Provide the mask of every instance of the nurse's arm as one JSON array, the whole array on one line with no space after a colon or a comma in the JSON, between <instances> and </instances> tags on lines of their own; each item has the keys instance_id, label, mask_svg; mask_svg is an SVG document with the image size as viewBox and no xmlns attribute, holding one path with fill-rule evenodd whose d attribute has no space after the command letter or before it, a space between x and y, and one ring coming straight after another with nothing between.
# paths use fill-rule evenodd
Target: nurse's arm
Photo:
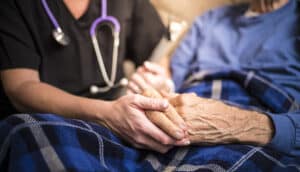
<instances>
[{"instance_id":1,"label":"nurse's arm","mask_svg":"<svg viewBox=\"0 0 300 172\"><path fill-rule=\"evenodd\" d=\"M1 71L1 78L4 89L10 100L17 109L21 112L30 113L30 112L41 113L50 113L62 115L62 116L72 118L79 118L93 121L104 124L133 145L138 148L149 149L163 153L170 149L174 145L184 145L188 143L185 138L183 131L182 134L182 140L175 140L169 136L151 122L146 116L144 110L164 111L168 106L168 102L159 99L149 98L139 95L128 95L111 102L94 99L90 99L73 95L46 83L40 81L39 74L37 71L30 69L11 69L7 70Z\"/></svg>"},{"instance_id":2,"label":"nurse's arm","mask_svg":"<svg viewBox=\"0 0 300 172\"><path fill-rule=\"evenodd\" d=\"M5 70L1 72L1 78L3 85L5 91L10 100L15 107L19 112L31 113L51 113L58 114L62 115L66 117L77 118L91 119L95 118L96 111L99 104L105 103L98 100L94 100L80 97L72 95L62 90L48 84L40 81L39 74L36 70L28 69L13 69Z\"/></svg>"}]
</instances>

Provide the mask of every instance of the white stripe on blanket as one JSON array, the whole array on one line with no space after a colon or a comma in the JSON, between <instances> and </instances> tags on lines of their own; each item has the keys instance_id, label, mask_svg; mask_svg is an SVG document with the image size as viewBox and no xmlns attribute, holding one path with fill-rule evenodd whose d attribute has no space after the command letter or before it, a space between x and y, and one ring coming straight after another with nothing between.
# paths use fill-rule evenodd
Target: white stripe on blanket
<instances>
[{"instance_id":1,"label":"white stripe on blanket","mask_svg":"<svg viewBox=\"0 0 300 172\"><path fill-rule=\"evenodd\" d=\"M146 157L146 161L148 161L151 165L155 171L165 171L163 172L180 171L185 172L196 171L202 169L207 169L216 172L225 172L226 170L219 165L217 164L196 165L190 164L183 164L179 166L179 164L183 162L183 160L187 154L189 150L188 148L180 148L176 153L172 161L166 166L161 164L160 162L154 155L150 154Z\"/></svg>"},{"instance_id":2,"label":"white stripe on blanket","mask_svg":"<svg viewBox=\"0 0 300 172\"><path fill-rule=\"evenodd\" d=\"M35 139L35 140L39 147L42 155L48 167L51 172L66 171L66 170L62 162L57 154L55 150L51 145L43 129L38 125L34 126L29 127ZM35 120L35 119L28 115L20 115L18 117L26 122L31 123L36 123L39 122Z\"/></svg>"},{"instance_id":3,"label":"white stripe on blanket","mask_svg":"<svg viewBox=\"0 0 300 172\"><path fill-rule=\"evenodd\" d=\"M219 99L217 100L221 99L222 91L222 80L214 80L212 83L212 91L211 91L212 93L211 98L214 99Z\"/></svg>"}]
</instances>

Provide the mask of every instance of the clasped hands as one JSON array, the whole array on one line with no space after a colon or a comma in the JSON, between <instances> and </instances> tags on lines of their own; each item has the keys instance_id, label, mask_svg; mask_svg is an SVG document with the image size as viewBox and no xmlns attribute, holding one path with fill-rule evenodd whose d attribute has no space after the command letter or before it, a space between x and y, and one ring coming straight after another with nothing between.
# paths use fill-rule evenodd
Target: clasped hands
<instances>
[{"instance_id":1,"label":"clasped hands","mask_svg":"<svg viewBox=\"0 0 300 172\"><path fill-rule=\"evenodd\" d=\"M259 145L265 145L271 140L273 131L271 121L267 116L254 111L245 110L232 106L226 104L220 101L216 100L198 97L196 94L190 93L188 94L182 94L169 98L170 105L166 112L146 112L149 119L161 129L174 138L176 138L176 132L178 129L175 125L182 118L187 128L185 134L191 144L204 145L239 143ZM150 89L143 92L145 96L158 98L158 94L154 89Z\"/></svg>"},{"instance_id":2,"label":"clasped hands","mask_svg":"<svg viewBox=\"0 0 300 172\"><path fill-rule=\"evenodd\" d=\"M161 77L164 76L159 74L159 67L148 63L149 72L143 72L139 71L140 76L135 75L131 87L134 93L142 93L144 96L154 98L163 98L169 100L169 107L164 112L156 111L146 111L146 116L159 128L174 139L184 139L186 144L208 145L219 144L238 143L260 145L264 145L270 142L272 138L274 130L271 120L266 115L253 111L245 110L229 105L217 100L198 97L197 95L192 93L188 94L168 94L165 92L158 92L157 89L160 86L155 86L155 83L151 83L146 81L155 81L160 84L162 83L153 79L151 79L156 77L162 81ZM147 79L145 73L151 73L151 68L157 68L152 70L152 77ZM182 137L182 132L185 135Z\"/></svg>"}]
</instances>

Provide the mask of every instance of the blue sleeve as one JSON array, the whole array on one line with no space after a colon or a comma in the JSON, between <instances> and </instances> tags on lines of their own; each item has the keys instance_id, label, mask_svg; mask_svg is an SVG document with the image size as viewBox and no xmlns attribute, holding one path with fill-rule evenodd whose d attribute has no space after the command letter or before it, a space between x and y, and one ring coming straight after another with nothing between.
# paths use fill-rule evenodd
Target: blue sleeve
<instances>
[{"instance_id":1,"label":"blue sleeve","mask_svg":"<svg viewBox=\"0 0 300 172\"><path fill-rule=\"evenodd\" d=\"M300 157L300 111L295 111L297 112L293 112L284 114L276 114L268 113L273 122L275 133L271 142L268 146L278 151L286 153L290 155L292 155Z\"/></svg>"},{"instance_id":2,"label":"blue sleeve","mask_svg":"<svg viewBox=\"0 0 300 172\"><path fill-rule=\"evenodd\" d=\"M196 20L191 27L189 31L180 44L174 53L171 62L171 67L173 80L175 84L175 89L177 90L180 88L184 81L185 77L189 72L189 66L193 61L193 57L195 56L197 47L198 47L202 40L204 35L204 29L205 17L203 16L196 19Z\"/></svg>"}]
</instances>

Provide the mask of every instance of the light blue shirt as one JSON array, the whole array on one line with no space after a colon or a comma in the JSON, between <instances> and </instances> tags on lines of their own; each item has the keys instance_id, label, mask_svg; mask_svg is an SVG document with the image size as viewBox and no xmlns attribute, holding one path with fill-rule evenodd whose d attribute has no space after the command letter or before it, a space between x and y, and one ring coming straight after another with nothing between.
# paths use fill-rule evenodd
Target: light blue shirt
<instances>
[{"instance_id":1,"label":"light blue shirt","mask_svg":"<svg viewBox=\"0 0 300 172\"><path fill-rule=\"evenodd\" d=\"M223 69L250 70L254 71L261 76L271 79L275 84L281 86L287 92L294 97L299 105L300 99L300 39L299 35L300 29L299 12L296 0L290 0L285 6L273 12L254 17L247 17L244 15L248 8L248 5L228 6L210 11L196 19L191 29L175 52L171 64L173 78L177 90L181 87L187 76L196 71ZM274 124L276 132L271 145L280 150L300 156L300 112L281 115L274 115L270 114Z\"/></svg>"}]
</instances>

